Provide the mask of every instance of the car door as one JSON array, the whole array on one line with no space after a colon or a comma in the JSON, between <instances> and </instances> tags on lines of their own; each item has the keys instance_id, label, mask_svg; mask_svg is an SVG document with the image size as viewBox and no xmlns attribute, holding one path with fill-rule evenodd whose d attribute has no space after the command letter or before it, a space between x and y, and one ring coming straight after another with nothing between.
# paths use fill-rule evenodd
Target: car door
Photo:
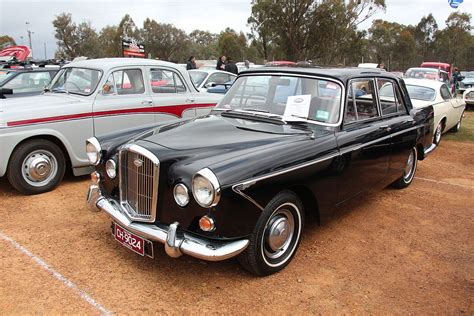
<instances>
[{"instance_id":1,"label":"car door","mask_svg":"<svg viewBox=\"0 0 474 316\"><path fill-rule=\"evenodd\" d=\"M461 98L457 98L453 97L453 96L449 90L448 86L445 84L440 87L440 94L446 104L443 114L446 118L445 131L449 130L457 124L464 110L464 103Z\"/></svg>"},{"instance_id":2,"label":"car door","mask_svg":"<svg viewBox=\"0 0 474 316\"><path fill-rule=\"evenodd\" d=\"M145 84L144 76L145 70L141 67L115 69L109 73L94 102L93 108L94 126L94 131L95 135L99 135L117 130L148 124L155 122L155 117L153 111L153 102L149 90Z\"/></svg>"},{"instance_id":3,"label":"car door","mask_svg":"<svg viewBox=\"0 0 474 316\"><path fill-rule=\"evenodd\" d=\"M407 158L412 147L416 144L417 132L416 122L409 113L405 104L404 104L400 88L395 80L386 78L376 78L377 86L378 96L382 117L383 126L385 126L389 129L391 136L390 157L390 161L386 185L399 178L403 171L406 165Z\"/></svg>"},{"instance_id":4,"label":"car door","mask_svg":"<svg viewBox=\"0 0 474 316\"><path fill-rule=\"evenodd\" d=\"M341 203L378 186L387 176L390 157L390 129L381 117L377 103L375 82L373 78L351 80L348 88L344 121L341 130L335 133L341 155L343 167L338 180L338 199Z\"/></svg>"},{"instance_id":5,"label":"car door","mask_svg":"<svg viewBox=\"0 0 474 316\"><path fill-rule=\"evenodd\" d=\"M160 122L179 119L181 117L185 118L196 117L195 104L195 99L191 93L189 88L186 84L180 73L173 69L165 67L148 67L148 82L151 92L151 98L153 102L153 107L155 115L155 121Z\"/></svg>"}]
</instances>

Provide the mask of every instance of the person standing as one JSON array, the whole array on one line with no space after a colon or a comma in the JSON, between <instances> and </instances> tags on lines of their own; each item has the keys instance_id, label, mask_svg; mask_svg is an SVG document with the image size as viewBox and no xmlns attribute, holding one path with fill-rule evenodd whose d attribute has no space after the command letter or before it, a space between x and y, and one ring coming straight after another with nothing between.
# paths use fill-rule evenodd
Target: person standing
<instances>
[{"instance_id":1,"label":"person standing","mask_svg":"<svg viewBox=\"0 0 474 316\"><path fill-rule=\"evenodd\" d=\"M197 69L195 61L195 57L193 56L192 56L188 59L186 67L187 70Z\"/></svg>"},{"instance_id":2,"label":"person standing","mask_svg":"<svg viewBox=\"0 0 474 316\"><path fill-rule=\"evenodd\" d=\"M217 62L217 64L216 69L219 70L225 70L226 62L226 56L222 55L223 56L220 56Z\"/></svg>"},{"instance_id":3,"label":"person standing","mask_svg":"<svg viewBox=\"0 0 474 316\"><path fill-rule=\"evenodd\" d=\"M453 86L452 87L452 92L455 96L456 95L459 83L458 85L458 83L463 80L463 79L459 70L457 67L454 67L454 71L452 75Z\"/></svg>"},{"instance_id":4,"label":"person standing","mask_svg":"<svg viewBox=\"0 0 474 316\"><path fill-rule=\"evenodd\" d=\"M238 75L238 68L234 61L233 61L231 57L228 57L227 60L227 62L225 66L225 71Z\"/></svg>"}]
</instances>

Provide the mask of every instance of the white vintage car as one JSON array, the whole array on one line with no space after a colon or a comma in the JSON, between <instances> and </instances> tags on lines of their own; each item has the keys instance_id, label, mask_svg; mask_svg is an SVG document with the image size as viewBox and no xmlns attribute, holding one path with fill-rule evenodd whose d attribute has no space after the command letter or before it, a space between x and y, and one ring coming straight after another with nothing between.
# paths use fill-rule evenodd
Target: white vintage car
<instances>
[{"instance_id":1,"label":"white vintage car","mask_svg":"<svg viewBox=\"0 0 474 316\"><path fill-rule=\"evenodd\" d=\"M474 88L472 87L467 89L466 89L463 94L463 99L466 104L466 107L474 107Z\"/></svg>"},{"instance_id":2,"label":"white vintage car","mask_svg":"<svg viewBox=\"0 0 474 316\"><path fill-rule=\"evenodd\" d=\"M0 100L0 177L6 176L13 187L24 194L34 194L49 191L59 184L67 168L72 168L74 175L88 174L91 170L85 148L85 141L92 136L128 128L181 118L190 118L209 113L212 107L221 99L223 95L199 93L193 85L187 72L174 64L155 60L124 58L111 58L72 62L60 70L42 95L15 99Z\"/></svg>"},{"instance_id":3,"label":"white vintage car","mask_svg":"<svg viewBox=\"0 0 474 316\"><path fill-rule=\"evenodd\" d=\"M432 105L434 110L434 126L435 130L433 142L436 146L440 143L442 134L450 131L457 132L461 128L461 124L465 107L465 101L461 98L457 98L452 95L448 86L444 83L439 81L423 79L412 79L408 78L404 80L413 105L416 108Z\"/></svg>"},{"instance_id":4,"label":"white vintage car","mask_svg":"<svg viewBox=\"0 0 474 316\"><path fill-rule=\"evenodd\" d=\"M229 72L213 69L197 69L193 70L189 70L189 74L194 84L198 90L202 92L206 92L209 87L213 87L216 84L223 84L234 80L237 76L234 74Z\"/></svg>"}]
</instances>

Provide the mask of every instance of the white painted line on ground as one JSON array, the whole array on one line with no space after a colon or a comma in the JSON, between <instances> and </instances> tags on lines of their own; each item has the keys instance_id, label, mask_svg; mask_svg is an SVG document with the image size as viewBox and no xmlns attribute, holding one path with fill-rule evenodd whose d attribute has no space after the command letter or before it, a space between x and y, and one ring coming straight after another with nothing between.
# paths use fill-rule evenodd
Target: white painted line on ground
<instances>
[{"instance_id":1,"label":"white painted line on ground","mask_svg":"<svg viewBox=\"0 0 474 316\"><path fill-rule=\"evenodd\" d=\"M432 182L440 184L447 185L457 186L473 190L474 188L474 187L470 186L469 186L458 184L451 183L437 180L425 178L419 177L415 177L415 179L417 179L425 181Z\"/></svg>"},{"instance_id":2,"label":"white painted line on ground","mask_svg":"<svg viewBox=\"0 0 474 316\"><path fill-rule=\"evenodd\" d=\"M16 248L29 257L34 261L40 266L48 272L55 278L71 289L83 299L96 309L103 315L111 315L113 314L109 311L102 305L94 300L88 293L81 289L74 283L52 268L44 261L40 258L36 256L27 249L11 238L0 231L0 239L10 243Z\"/></svg>"}]
</instances>

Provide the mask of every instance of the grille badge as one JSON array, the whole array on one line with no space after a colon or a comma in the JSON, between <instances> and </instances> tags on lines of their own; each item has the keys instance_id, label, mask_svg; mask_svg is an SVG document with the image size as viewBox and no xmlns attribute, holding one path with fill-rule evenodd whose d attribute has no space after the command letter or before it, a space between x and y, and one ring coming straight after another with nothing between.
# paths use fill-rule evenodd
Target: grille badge
<instances>
[{"instance_id":1,"label":"grille badge","mask_svg":"<svg viewBox=\"0 0 474 316\"><path fill-rule=\"evenodd\" d=\"M138 159L136 159L133 161L134 165L138 168L142 166L143 164L143 160L136 158Z\"/></svg>"}]
</instances>

